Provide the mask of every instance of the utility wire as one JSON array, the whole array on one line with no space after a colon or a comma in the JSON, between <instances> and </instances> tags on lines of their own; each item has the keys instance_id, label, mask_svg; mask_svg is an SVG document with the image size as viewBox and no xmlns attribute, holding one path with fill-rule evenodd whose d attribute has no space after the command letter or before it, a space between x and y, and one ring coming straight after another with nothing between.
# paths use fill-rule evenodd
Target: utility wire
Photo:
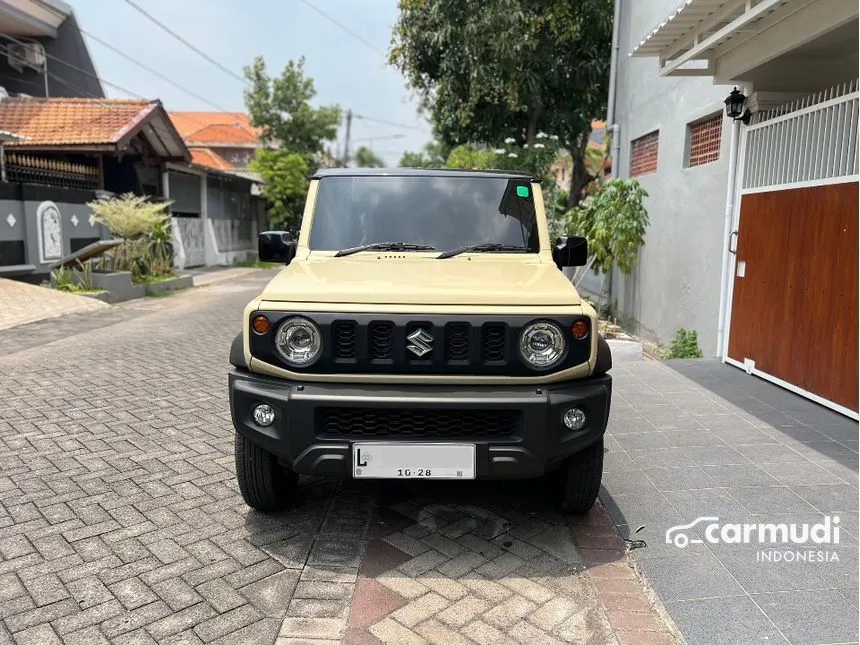
<instances>
[{"instance_id":1,"label":"utility wire","mask_svg":"<svg viewBox=\"0 0 860 645\"><path fill-rule=\"evenodd\" d=\"M248 81L210 56L164 24L132 0L125 0L125 2L184 45L233 78L245 84L249 82Z\"/></svg>"},{"instance_id":2,"label":"utility wire","mask_svg":"<svg viewBox=\"0 0 860 645\"><path fill-rule=\"evenodd\" d=\"M301 2L317 13L325 18L329 21L337 26L345 32L352 36L384 58L386 58L386 54L376 46L355 32L351 30L317 7L308 0L301 0Z\"/></svg>"},{"instance_id":3,"label":"utility wire","mask_svg":"<svg viewBox=\"0 0 860 645\"><path fill-rule=\"evenodd\" d=\"M160 72L146 65L107 42L81 29L80 32L90 39L109 49L118 55L152 74L162 80L211 107L223 112L231 112L231 111L210 101L198 94L190 90L181 84L174 81Z\"/></svg>"},{"instance_id":4,"label":"utility wire","mask_svg":"<svg viewBox=\"0 0 860 645\"><path fill-rule=\"evenodd\" d=\"M46 57L50 60L55 61L103 84L112 87L141 100L150 102L153 100L114 83L110 82L87 70L83 69L60 58L45 53ZM118 106L109 103L109 99L96 95L70 83L48 70L47 76L71 89L79 95L87 98L98 99L105 101L102 106L118 110ZM0 32L0 37L6 38L18 44L25 45L29 43ZM187 116L186 119L204 128L212 124L205 123ZM215 106L220 111L232 113L232 111ZM8 53L8 48L0 44L0 49ZM215 105L201 97L197 97L210 105ZM165 77L168 82L173 82Z\"/></svg>"},{"instance_id":5,"label":"utility wire","mask_svg":"<svg viewBox=\"0 0 860 645\"><path fill-rule=\"evenodd\" d=\"M57 62L78 72L96 80L104 84L117 89L127 94L143 100L150 100L145 97L114 83L105 80L92 73L55 56L51 55L46 52L45 55L47 59ZM20 45L26 45L31 44L4 33L0 33L0 37L10 40Z\"/></svg>"},{"instance_id":6,"label":"utility wire","mask_svg":"<svg viewBox=\"0 0 860 645\"><path fill-rule=\"evenodd\" d=\"M385 120L365 116L357 114L353 114L354 118L385 125L396 127L416 130L424 132L428 132L428 129L417 126L402 124Z\"/></svg>"},{"instance_id":7,"label":"utility wire","mask_svg":"<svg viewBox=\"0 0 860 645\"><path fill-rule=\"evenodd\" d=\"M121 109L119 105L112 103L110 99L97 95L74 84L67 81L50 70L44 71L48 77L72 90L78 96L92 99L99 102L102 107L113 110ZM150 99L104 80L96 75L54 56L46 55L48 58L73 69L106 85L112 86L149 103ZM103 118L101 113L85 123L89 125ZM187 119L203 127L211 125L192 118ZM0 37L8 38L20 44L27 44L5 34L0 33ZM8 54L9 50L6 45L0 44L0 52ZM63 129L64 125L48 132L49 136ZM42 88L42 84L24 80L25 83Z\"/></svg>"}]
</instances>

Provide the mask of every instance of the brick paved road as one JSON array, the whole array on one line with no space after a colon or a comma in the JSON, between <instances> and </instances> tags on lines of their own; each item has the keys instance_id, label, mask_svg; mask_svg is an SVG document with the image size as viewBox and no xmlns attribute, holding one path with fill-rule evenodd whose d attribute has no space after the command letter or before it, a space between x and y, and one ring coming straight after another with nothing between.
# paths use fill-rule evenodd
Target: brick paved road
<instances>
[{"instance_id":1,"label":"brick paved road","mask_svg":"<svg viewBox=\"0 0 860 645\"><path fill-rule=\"evenodd\" d=\"M258 273L157 300L150 300L83 320L72 317L43 322L44 342L30 328L0 332L0 644L197 643L428 643L674 643L641 589L605 512L592 513L572 527L545 506L533 485L387 486L306 481L297 507L275 516L251 512L241 501L234 479L231 427L226 392L227 352L243 308L270 274Z\"/></svg>"}]
</instances>

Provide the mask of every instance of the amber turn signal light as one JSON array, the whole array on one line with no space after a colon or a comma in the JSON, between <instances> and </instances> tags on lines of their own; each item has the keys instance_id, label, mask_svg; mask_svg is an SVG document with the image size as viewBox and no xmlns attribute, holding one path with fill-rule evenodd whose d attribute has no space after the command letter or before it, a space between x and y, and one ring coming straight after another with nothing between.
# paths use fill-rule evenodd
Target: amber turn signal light
<instances>
[{"instance_id":1,"label":"amber turn signal light","mask_svg":"<svg viewBox=\"0 0 860 645\"><path fill-rule=\"evenodd\" d=\"M270 323L267 317L263 315L256 315L252 320L252 327L255 332L259 334L265 334L269 331Z\"/></svg>"},{"instance_id":2,"label":"amber turn signal light","mask_svg":"<svg viewBox=\"0 0 860 645\"><path fill-rule=\"evenodd\" d=\"M576 340L581 340L585 339L588 335L589 331L589 325L584 321L580 320L573 323L571 329L573 336Z\"/></svg>"}]
</instances>

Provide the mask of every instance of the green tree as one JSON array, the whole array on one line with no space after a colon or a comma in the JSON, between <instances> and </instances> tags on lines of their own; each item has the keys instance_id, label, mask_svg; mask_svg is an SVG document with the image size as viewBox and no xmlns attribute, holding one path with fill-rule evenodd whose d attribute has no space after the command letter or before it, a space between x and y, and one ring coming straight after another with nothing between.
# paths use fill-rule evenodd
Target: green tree
<instances>
[{"instance_id":1,"label":"green tree","mask_svg":"<svg viewBox=\"0 0 860 645\"><path fill-rule=\"evenodd\" d=\"M421 152L416 152L406 151L397 166L412 168L441 168L445 166L448 157L450 153L450 148L442 143L434 140L427 143Z\"/></svg>"},{"instance_id":2,"label":"green tree","mask_svg":"<svg viewBox=\"0 0 860 645\"><path fill-rule=\"evenodd\" d=\"M573 156L568 205L577 206L594 175L586 168L585 157L592 119L604 115L611 48L612 0L488 0L464 3L460 0L399 0L400 13L394 31L389 59L405 76L410 86L417 91L443 142L453 146L475 141L489 143L511 137L522 143L533 144L541 130L558 135L560 145Z\"/></svg>"},{"instance_id":3,"label":"green tree","mask_svg":"<svg viewBox=\"0 0 860 645\"><path fill-rule=\"evenodd\" d=\"M251 169L259 173L265 183L262 189L262 195L269 203L269 218L270 226L278 226L293 233L298 231L308 186L308 177L311 171L309 157L298 153L289 153L283 150L260 148L250 165Z\"/></svg>"},{"instance_id":4,"label":"green tree","mask_svg":"<svg viewBox=\"0 0 860 645\"><path fill-rule=\"evenodd\" d=\"M604 274L598 304L599 312L606 283L606 277L615 265L624 274L629 275L633 270L638 259L639 250L644 244L649 218L643 199L649 195L636 179L616 179L600 183L595 192L584 199L580 206L572 209L565 215L565 228L568 233L585 237L588 242L590 268L597 274ZM580 271L580 278L585 275L585 271Z\"/></svg>"},{"instance_id":5,"label":"green tree","mask_svg":"<svg viewBox=\"0 0 860 645\"><path fill-rule=\"evenodd\" d=\"M357 167L382 168L386 166L386 162L369 148L365 146L361 146L356 151L354 160Z\"/></svg>"},{"instance_id":6,"label":"green tree","mask_svg":"<svg viewBox=\"0 0 860 645\"><path fill-rule=\"evenodd\" d=\"M313 79L305 76L304 70L305 58L288 62L280 76L269 77L263 57L257 56L251 65L244 68L244 73L251 86L243 92L252 125L261 130L261 140L267 148L260 149L252 164L252 169L259 173L266 183L262 193L269 203L270 225L293 231L298 230L310 175L317 170L319 157L326 151L326 143L336 140L338 127L342 118L342 111L338 105L315 107L310 104L316 95Z\"/></svg>"},{"instance_id":7,"label":"green tree","mask_svg":"<svg viewBox=\"0 0 860 645\"><path fill-rule=\"evenodd\" d=\"M497 155L491 150L483 150L467 145L461 145L452 150L445 163L445 167L455 169L471 169L480 170L492 168Z\"/></svg>"},{"instance_id":8,"label":"green tree","mask_svg":"<svg viewBox=\"0 0 860 645\"><path fill-rule=\"evenodd\" d=\"M314 108L310 103L316 95L313 80L304 75L304 57L287 63L280 77L269 77L263 57L254 58L253 65L244 67L244 74L252 86L244 91L245 102L253 125L262 130L261 139L266 144L276 144L286 151L311 156L323 152L325 142L332 141L337 137L337 129L342 119L342 109L337 105Z\"/></svg>"}]
</instances>

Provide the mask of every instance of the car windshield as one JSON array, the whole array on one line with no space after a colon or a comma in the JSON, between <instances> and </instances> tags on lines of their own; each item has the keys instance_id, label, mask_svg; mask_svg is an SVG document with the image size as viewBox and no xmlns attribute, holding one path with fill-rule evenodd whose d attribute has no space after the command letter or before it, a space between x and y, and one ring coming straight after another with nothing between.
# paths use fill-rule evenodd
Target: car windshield
<instances>
[{"instance_id":1,"label":"car windshield","mask_svg":"<svg viewBox=\"0 0 860 645\"><path fill-rule=\"evenodd\" d=\"M522 248L535 253L540 251L532 185L528 178L424 175L420 176L331 176L320 178L309 244L311 250L334 251L366 245L396 241L431 247L443 251L470 245L491 244Z\"/></svg>"}]
</instances>

